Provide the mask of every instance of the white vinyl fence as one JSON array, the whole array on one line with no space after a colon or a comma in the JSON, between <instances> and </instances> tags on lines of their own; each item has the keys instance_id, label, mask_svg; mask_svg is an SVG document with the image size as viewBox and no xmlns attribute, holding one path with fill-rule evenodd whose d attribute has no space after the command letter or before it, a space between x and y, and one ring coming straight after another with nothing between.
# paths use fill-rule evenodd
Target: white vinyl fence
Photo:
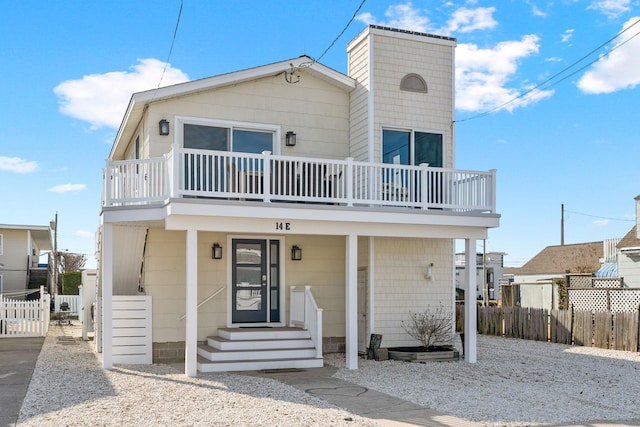
<instances>
[{"instance_id":1,"label":"white vinyl fence","mask_svg":"<svg viewBox=\"0 0 640 427\"><path fill-rule=\"evenodd\" d=\"M39 337L46 336L48 329L50 317L50 296L44 293L44 288L40 287L40 300L19 300L7 298L0 294L0 338L7 337Z\"/></svg>"},{"instance_id":2,"label":"white vinyl fence","mask_svg":"<svg viewBox=\"0 0 640 427\"><path fill-rule=\"evenodd\" d=\"M68 316L78 316L80 312L81 305L80 304L80 295L63 295L59 294L55 296L54 303L54 309L56 313L60 313L60 307L61 303L65 302L69 305Z\"/></svg>"}]
</instances>

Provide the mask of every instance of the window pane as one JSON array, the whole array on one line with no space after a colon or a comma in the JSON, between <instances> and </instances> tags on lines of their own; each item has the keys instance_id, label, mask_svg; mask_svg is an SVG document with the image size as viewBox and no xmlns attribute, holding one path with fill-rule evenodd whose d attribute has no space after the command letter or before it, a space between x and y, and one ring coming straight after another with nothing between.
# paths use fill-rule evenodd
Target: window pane
<instances>
[{"instance_id":1,"label":"window pane","mask_svg":"<svg viewBox=\"0 0 640 427\"><path fill-rule=\"evenodd\" d=\"M410 132L391 130L383 130L383 140L382 149L383 147L382 159L383 163L398 164L409 165L409 150Z\"/></svg>"},{"instance_id":2,"label":"window pane","mask_svg":"<svg viewBox=\"0 0 640 427\"><path fill-rule=\"evenodd\" d=\"M228 151L228 145L229 133L227 128L188 124L184 124L184 140L183 142L184 148L201 149L225 151Z\"/></svg>"},{"instance_id":3,"label":"window pane","mask_svg":"<svg viewBox=\"0 0 640 427\"><path fill-rule=\"evenodd\" d=\"M422 163L427 163L433 167L443 167L442 144L442 135L438 134L418 132L415 132L415 164L418 165Z\"/></svg>"},{"instance_id":4,"label":"window pane","mask_svg":"<svg viewBox=\"0 0 640 427\"><path fill-rule=\"evenodd\" d=\"M252 153L259 154L265 151L273 151L273 133L269 132L264 132L241 130L233 130L233 151L236 152Z\"/></svg>"}]
</instances>

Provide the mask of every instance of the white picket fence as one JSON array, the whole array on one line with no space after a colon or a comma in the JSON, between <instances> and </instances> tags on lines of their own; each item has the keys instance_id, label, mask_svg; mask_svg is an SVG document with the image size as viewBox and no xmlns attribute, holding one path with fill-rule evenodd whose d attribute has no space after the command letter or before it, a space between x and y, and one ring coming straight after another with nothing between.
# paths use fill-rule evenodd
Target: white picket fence
<instances>
[{"instance_id":1,"label":"white picket fence","mask_svg":"<svg viewBox=\"0 0 640 427\"><path fill-rule=\"evenodd\" d=\"M9 337L39 337L46 336L48 329L50 318L50 296L44 293L43 287L41 287L39 300L18 300L5 297L0 293L0 338Z\"/></svg>"}]
</instances>

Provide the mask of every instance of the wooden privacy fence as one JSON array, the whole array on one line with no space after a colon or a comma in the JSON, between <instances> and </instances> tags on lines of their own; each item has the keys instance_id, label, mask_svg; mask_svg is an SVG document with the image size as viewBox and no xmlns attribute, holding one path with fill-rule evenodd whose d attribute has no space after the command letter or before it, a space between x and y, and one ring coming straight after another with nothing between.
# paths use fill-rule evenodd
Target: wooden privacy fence
<instances>
[{"instance_id":1,"label":"wooden privacy fence","mask_svg":"<svg viewBox=\"0 0 640 427\"><path fill-rule=\"evenodd\" d=\"M478 307L477 316L478 333L483 334L574 345L629 351L640 351L639 346L640 335L639 312L620 312L616 313L566 310L552 310L515 307ZM462 332L464 325L464 305L457 305L456 326L458 332Z\"/></svg>"},{"instance_id":2,"label":"wooden privacy fence","mask_svg":"<svg viewBox=\"0 0 640 427\"><path fill-rule=\"evenodd\" d=\"M0 293L0 338L7 337L37 337L46 336L48 329L50 317L50 296L44 293L42 286L39 300L18 300L6 298Z\"/></svg>"}]
</instances>

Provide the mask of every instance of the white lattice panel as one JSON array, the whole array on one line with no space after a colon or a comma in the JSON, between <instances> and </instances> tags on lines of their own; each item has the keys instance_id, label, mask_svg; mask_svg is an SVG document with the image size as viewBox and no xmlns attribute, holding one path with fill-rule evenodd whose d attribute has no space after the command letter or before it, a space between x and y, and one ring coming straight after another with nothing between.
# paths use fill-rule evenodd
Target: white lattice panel
<instances>
[{"instance_id":1,"label":"white lattice panel","mask_svg":"<svg viewBox=\"0 0 640 427\"><path fill-rule=\"evenodd\" d=\"M640 305L640 289L604 288L594 288L590 289L568 289L568 300L570 305L573 305L574 310L584 311L601 312L609 311L613 313L622 312L634 312L638 310Z\"/></svg>"},{"instance_id":2,"label":"white lattice panel","mask_svg":"<svg viewBox=\"0 0 640 427\"><path fill-rule=\"evenodd\" d=\"M610 292L610 296L611 312L633 312L638 311L638 307L640 306L640 289L612 289Z\"/></svg>"},{"instance_id":3,"label":"white lattice panel","mask_svg":"<svg viewBox=\"0 0 640 427\"><path fill-rule=\"evenodd\" d=\"M581 311L593 311L595 312L608 311L608 297L606 289L597 289L568 289L568 298L569 304L573 306L574 310Z\"/></svg>"}]
</instances>

